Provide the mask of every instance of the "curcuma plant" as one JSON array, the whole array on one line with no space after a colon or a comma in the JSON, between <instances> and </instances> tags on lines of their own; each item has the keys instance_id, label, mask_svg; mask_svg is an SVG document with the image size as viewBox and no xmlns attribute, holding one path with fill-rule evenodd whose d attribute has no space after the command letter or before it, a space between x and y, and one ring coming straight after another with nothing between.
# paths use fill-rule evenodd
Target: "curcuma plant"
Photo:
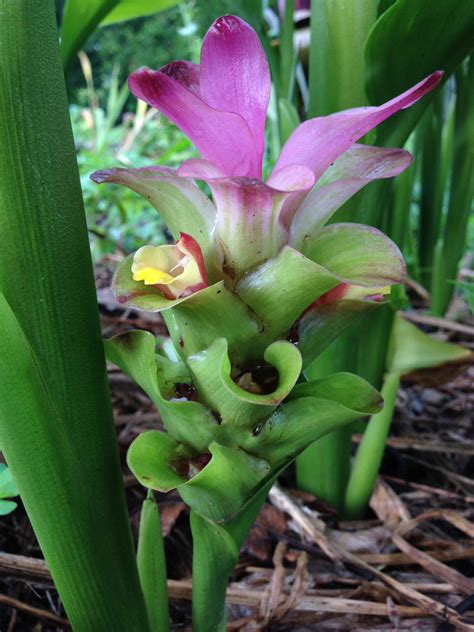
<instances>
[{"instance_id":1,"label":"curcuma plant","mask_svg":"<svg viewBox=\"0 0 474 632\"><path fill-rule=\"evenodd\" d=\"M106 341L107 357L129 375L146 391L159 410L165 431L154 430L138 435L128 451L128 464L139 481L148 488L165 492L176 488L190 508L194 547L193 578L193 630L225 630L225 585L248 531L276 476L310 443L338 427L381 410L382 398L374 388L358 376L343 372L315 381L306 381L305 369L340 332L362 314L380 305L392 285L403 282L406 268L397 246L375 227L346 223L325 225L342 203L372 180L396 176L410 164L411 156L406 151L355 144L364 134L401 109L409 107L438 84L442 73L437 72L382 106L357 108L303 122L290 136L266 182L261 181L265 122L270 93L270 73L260 41L250 26L236 16L219 17L203 40L200 66L177 60L158 70L141 69L130 75L129 87L136 96L162 112L192 140L203 158L187 160L178 168L110 169L94 173L93 181L121 184L144 196L158 210L177 242L173 245L144 246L121 263L114 279L115 295L121 305L162 313L176 350L157 348L153 334L135 330ZM212 202L194 181L203 180L212 191Z\"/></svg>"}]
</instances>

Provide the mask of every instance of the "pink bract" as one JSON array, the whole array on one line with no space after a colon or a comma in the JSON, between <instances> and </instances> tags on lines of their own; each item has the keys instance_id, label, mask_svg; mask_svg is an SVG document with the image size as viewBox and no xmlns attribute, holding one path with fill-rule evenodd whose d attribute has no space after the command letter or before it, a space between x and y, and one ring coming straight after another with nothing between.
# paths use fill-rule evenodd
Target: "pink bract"
<instances>
[{"instance_id":1,"label":"pink bract","mask_svg":"<svg viewBox=\"0 0 474 632\"><path fill-rule=\"evenodd\" d=\"M372 129L402 109L410 107L439 84L443 73L436 71L409 89L382 105L356 108L308 120L300 124L289 137L266 183L262 181L265 123L271 87L268 63L258 36L250 26L237 16L227 15L215 21L204 38L199 66L187 61L174 61L155 71L145 68L139 69L129 77L131 92L163 113L187 135L202 157L186 161L176 170L157 168L107 170L92 176L96 181L120 182L147 197L162 215L175 235L178 222L200 244L211 279L230 278L234 284L248 271L276 256L286 244L303 253L306 245L346 200L372 180L396 176L411 163L411 155L402 149L380 148L357 144L358 140ZM207 182L213 194L212 204L193 182L194 178Z\"/></svg>"}]
</instances>

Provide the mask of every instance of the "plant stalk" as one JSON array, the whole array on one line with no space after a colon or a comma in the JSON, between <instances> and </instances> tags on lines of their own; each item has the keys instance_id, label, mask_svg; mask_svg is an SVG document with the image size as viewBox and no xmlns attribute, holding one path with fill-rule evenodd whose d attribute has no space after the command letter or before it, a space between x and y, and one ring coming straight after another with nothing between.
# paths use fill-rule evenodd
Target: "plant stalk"
<instances>
[{"instance_id":1,"label":"plant stalk","mask_svg":"<svg viewBox=\"0 0 474 632\"><path fill-rule=\"evenodd\" d=\"M346 491L344 505L344 517L350 520L362 517L366 509L374 488L383 456L386 442L394 412L397 394L400 382L400 377L398 373L387 373L381 392L384 399L384 409L370 418L355 457Z\"/></svg>"},{"instance_id":2,"label":"plant stalk","mask_svg":"<svg viewBox=\"0 0 474 632\"><path fill-rule=\"evenodd\" d=\"M169 632L169 623L167 578L165 554L158 507L153 497L153 493L149 491L147 497L143 503L141 511L137 555L137 562L140 581L145 600L150 625L152 632Z\"/></svg>"}]
</instances>

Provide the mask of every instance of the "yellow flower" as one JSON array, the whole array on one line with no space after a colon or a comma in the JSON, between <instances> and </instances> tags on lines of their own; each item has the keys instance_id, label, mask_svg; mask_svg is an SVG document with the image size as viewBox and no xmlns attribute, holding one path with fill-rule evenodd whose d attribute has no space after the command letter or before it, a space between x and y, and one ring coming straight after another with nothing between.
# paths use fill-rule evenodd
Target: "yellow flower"
<instances>
[{"instance_id":1,"label":"yellow flower","mask_svg":"<svg viewBox=\"0 0 474 632\"><path fill-rule=\"evenodd\" d=\"M181 233L179 241L174 245L155 246L147 245L142 247L135 253L131 269L134 281L142 282L146 285L152 285L162 292L166 298L173 299L188 295L207 286L207 278L201 250L196 241L188 235Z\"/></svg>"}]
</instances>

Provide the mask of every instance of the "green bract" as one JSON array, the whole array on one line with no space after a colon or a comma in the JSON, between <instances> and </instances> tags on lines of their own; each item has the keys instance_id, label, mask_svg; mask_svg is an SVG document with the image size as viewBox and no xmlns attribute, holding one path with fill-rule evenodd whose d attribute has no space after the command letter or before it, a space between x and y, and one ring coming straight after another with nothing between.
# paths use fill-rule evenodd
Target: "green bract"
<instances>
[{"instance_id":1,"label":"green bract","mask_svg":"<svg viewBox=\"0 0 474 632\"><path fill-rule=\"evenodd\" d=\"M268 346L259 365L249 365L247 370L230 362L228 341L224 338L218 338L206 348L190 355L183 361L174 362L156 352L153 334L142 331L132 331L106 341L107 357L134 379L147 393L158 408L166 431L153 430L143 433L133 442L128 455L129 466L143 485L165 492L176 487L183 499L198 513L211 520L225 522L234 519L270 480L312 441L339 426L379 410L382 402L378 393L368 383L354 375L340 373L320 381L296 383L300 377L303 359L297 347L288 341L278 340Z\"/></svg>"}]
</instances>

